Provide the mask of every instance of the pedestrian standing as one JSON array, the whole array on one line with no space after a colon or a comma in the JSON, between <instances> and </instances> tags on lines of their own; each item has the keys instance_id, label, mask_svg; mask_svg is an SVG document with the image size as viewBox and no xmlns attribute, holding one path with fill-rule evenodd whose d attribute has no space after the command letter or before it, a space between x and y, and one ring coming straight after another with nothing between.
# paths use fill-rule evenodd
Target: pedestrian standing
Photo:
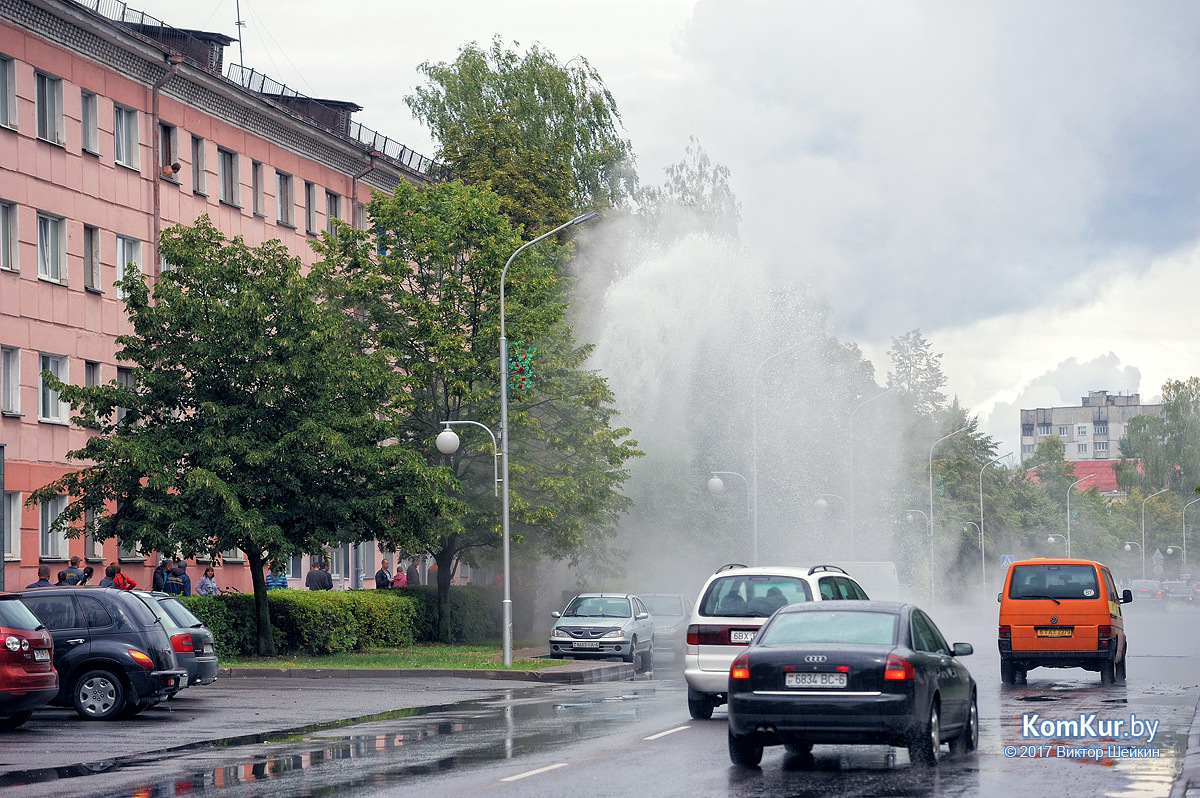
<instances>
[{"instance_id":1,"label":"pedestrian standing","mask_svg":"<svg viewBox=\"0 0 1200 798\"><path fill-rule=\"evenodd\" d=\"M420 573L418 566L418 557L414 556L410 561L406 574L406 578L408 586L417 586L421 584Z\"/></svg>"},{"instance_id":2,"label":"pedestrian standing","mask_svg":"<svg viewBox=\"0 0 1200 798\"><path fill-rule=\"evenodd\" d=\"M380 569L375 573L375 583L376 589L384 589L392 586L392 575L389 568L390 564L389 560L383 558Z\"/></svg>"},{"instance_id":3,"label":"pedestrian standing","mask_svg":"<svg viewBox=\"0 0 1200 798\"><path fill-rule=\"evenodd\" d=\"M195 591L197 595L208 596L216 596L218 591L215 579L215 569L211 566L207 566L203 575L197 582Z\"/></svg>"}]
</instances>

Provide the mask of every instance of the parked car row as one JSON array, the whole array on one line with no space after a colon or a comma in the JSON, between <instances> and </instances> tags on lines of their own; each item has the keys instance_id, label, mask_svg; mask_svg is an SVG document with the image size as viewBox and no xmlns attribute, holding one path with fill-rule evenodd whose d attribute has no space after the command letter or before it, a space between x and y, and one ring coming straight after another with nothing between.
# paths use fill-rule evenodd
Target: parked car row
<instances>
[{"instance_id":1,"label":"parked car row","mask_svg":"<svg viewBox=\"0 0 1200 798\"><path fill-rule=\"evenodd\" d=\"M95 587L49 587L0 595L0 726L11 730L25 722L36 708L48 704L71 707L84 719L103 720L131 717L190 686L210 683L217 678L218 664L213 633L176 598L166 593Z\"/></svg>"}]
</instances>

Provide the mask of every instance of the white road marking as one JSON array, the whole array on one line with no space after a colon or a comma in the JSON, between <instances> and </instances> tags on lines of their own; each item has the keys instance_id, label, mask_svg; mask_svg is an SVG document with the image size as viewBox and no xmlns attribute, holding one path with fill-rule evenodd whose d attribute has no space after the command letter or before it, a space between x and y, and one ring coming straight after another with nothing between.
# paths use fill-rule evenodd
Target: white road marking
<instances>
[{"instance_id":1,"label":"white road marking","mask_svg":"<svg viewBox=\"0 0 1200 798\"><path fill-rule=\"evenodd\" d=\"M567 766L567 763L559 763L501 779L502 782L511 782Z\"/></svg>"},{"instance_id":2,"label":"white road marking","mask_svg":"<svg viewBox=\"0 0 1200 798\"><path fill-rule=\"evenodd\" d=\"M691 726L681 726L658 733L644 738L643 739L647 741L655 740L677 732L689 729Z\"/></svg>"}]
</instances>

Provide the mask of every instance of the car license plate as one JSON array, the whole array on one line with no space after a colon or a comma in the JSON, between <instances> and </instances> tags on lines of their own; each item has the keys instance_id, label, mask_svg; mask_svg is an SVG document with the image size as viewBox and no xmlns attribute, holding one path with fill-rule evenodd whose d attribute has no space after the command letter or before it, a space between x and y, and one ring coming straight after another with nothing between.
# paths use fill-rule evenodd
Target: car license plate
<instances>
[{"instance_id":1,"label":"car license plate","mask_svg":"<svg viewBox=\"0 0 1200 798\"><path fill-rule=\"evenodd\" d=\"M835 673L820 672L816 673L785 673L785 683L788 687L846 688L847 684L847 673Z\"/></svg>"},{"instance_id":2,"label":"car license plate","mask_svg":"<svg viewBox=\"0 0 1200 798\"><path fill-rule=\"evenodd\" d=\"M730 630L730 642L733 644L749 644L755 638L757 630Z\"/></svg>"},{"instance_id":3,"label":"car license plate","mask_svg":"<svg viewBox=\"0 0 1200 798\"><path fill-rule=\"evenodd\" d=\"M35 649L33 653L35 661L50 661L50 654L48 650L44 649Z\"/></svg>"},{"instance_id":4,"label":"car license plate","mask_svg":"<svg viewBox=\"0 0 1200 798\"><path fill-rule=\"evenodd\" d=\"M571 644L573 648L582 649L599 649L599 641L575 641Z\"/></svg>"},{"instance_id":5,"label":"car license plate","mask_svg":"<svg viewBox=\"0 0 1200 798\"><path fill-rule=\"evenodd\" d=\"M1073 634L1073 627L1036 627L1036 637L1071 637Z\"/></svg>"}]
</instances>

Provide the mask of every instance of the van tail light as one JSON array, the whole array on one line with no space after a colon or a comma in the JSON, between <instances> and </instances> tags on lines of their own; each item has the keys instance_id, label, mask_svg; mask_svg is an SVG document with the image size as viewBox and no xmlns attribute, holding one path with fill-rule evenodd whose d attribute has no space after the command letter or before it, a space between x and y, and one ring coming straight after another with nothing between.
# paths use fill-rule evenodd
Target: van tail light
<instances>
[{"instance_id":1,"label":"van tail light","mask_svg":"<svg viewBox=\"0 0 1200 798\"><path fill-rule=\"evenodd\" d=\"M130 649L128 651L129 656L139 664L146 668L152 669L154 666L154 660L148 655L140 650Z\"/></svg>"},{"instance_id":2,"label":"van tail light","mask_svg":"<svg viewBox=\"0 0 1200 798\"><path fill-rule=\"evenodd\" d=\"M1112 637L1113 631L1111 625L1100 625L1097 627L1098 637L1101 638L1107 638Z\"/></svg>"},{"instance_id":3,"label":"van tail light","mask_svg":"<svg viewBox=\"0 0 1200 798\"><path fill-rule=\"evenodd\" d=\"M747 654L743 653L736 658L731 665L729 679L749 679L750 675L749 668L749 658Z\"/></svg>"},{"instance_id":4,"label":"van tail light","mask_svg":"<svg viewBox=\"0 0 1200 798\"><path fill-rule=\"evenodd\" d=\"M891 681L911 681L915 679L915 671L913 665L907 660L894 654L889 654L886 661L884 673L884 679Z\"/></svg>"},{"instance_id":5,"label":"van tail light","mask_svg":"<svg viewBox=\"0 0 1200 798\"><path fill-rule=\"evenodd\" d=\"M998 637L1002 640L1011 640L1012 634L1010 625L1000 625L998 629Z\"/></svg>"},{"instance_id":6,"label":"van tail light","mask_svg":"<svg viewBox=\"0 0 1200 798\"><path fill-rule=\"evenodd\" d=\"M175 653L194 653L194 645L191 633L181 633L171 636L172 647Z\"/></svg>"}]
</instances>

